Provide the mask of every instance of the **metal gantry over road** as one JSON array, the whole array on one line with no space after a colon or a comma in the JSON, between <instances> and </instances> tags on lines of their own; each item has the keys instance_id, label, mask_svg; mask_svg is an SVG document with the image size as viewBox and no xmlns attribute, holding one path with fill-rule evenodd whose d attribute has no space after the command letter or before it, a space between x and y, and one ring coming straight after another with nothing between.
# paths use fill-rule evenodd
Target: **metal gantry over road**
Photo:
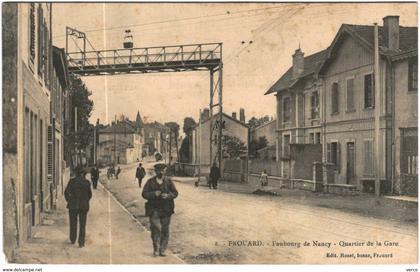
<instances>
[{"instance_id":1,"label":"metal gantry over road","mask_svg":"<svg viewBox=\"0 0 420 272\"><path fill-rule=\"evenodd\" d=\"M223 112L223 73L222 50L222 43L212 43L179 45L113 49L111 50L86 50L87 42L93 48L85 33L67 26L66 31L66 50L69 72L82 76L99 76L106 75L139 74L192 71L210 71L210 100L209 107L211 120L213 119L213 109L218 106L219 114L217 123L222 124ZM220 167L222 160L222 125L217 126L210 121L210 165L217 159ZM82 40L82 46L77 46L79 51L69 52L69 43L70 39ZM213 130L217 129L217 153L213 156L212 148L213 144ZM214 104L216 93L218 94L218 102Z\"/></svg>"}]
</instances>

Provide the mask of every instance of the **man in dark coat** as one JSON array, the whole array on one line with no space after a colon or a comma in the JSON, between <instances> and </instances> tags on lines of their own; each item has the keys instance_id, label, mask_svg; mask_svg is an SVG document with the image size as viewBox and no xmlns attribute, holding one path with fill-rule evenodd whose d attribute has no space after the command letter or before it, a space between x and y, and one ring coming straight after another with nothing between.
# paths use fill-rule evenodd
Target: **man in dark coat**
<instances>
[{"instance_id":1,"label":"man in dark coat","mask_svg":"<svg viewBox=\"0 0 420 272\"><path fill-rule=\"evenodd\" d=\"M209 188L217 189L218 181L220 177L220 170L217 166L216 163L213 163L213 165L210 170L209 181Z\"/></svg>"},{"instance_id":2,"label":"man in dark coat","mask_svg":"<svg viewBox=\"0 0 420 272\"><path fill-rule=\"evenodd\" d=\"M167 247L169 239L169 228L171 216L174 212L174 199L178 196L178 192L173 182L167 177L163 175L166 165L162 163L154 165L156 175L148 180L145 185L142 194L143 198L147 199L146 208L146 216L148 216L150 221L151 235L153 246L153 252L154 256L160 255L161 256L165 256L165 251Z\"/></svg>"},{"instance_id":3,"label":"man in dark coat","mask_svg":"<svg viewBox=\"0 0 420 272\"><path fill-rule=\"evenodd\" d=\"M65 190L65 198L67 202L67 207L69 211L70 227L70 240L73 245L76 241L78 220L79 220L79 234L78 241L79 247L84 247L85 241L85 234L87 214L89 210L89 201L92 197L92 193L89 181L84 178L84 171L79 165L75 170L76 176L69 181L67 186Z\"/></svg>"},{"instance_id":4,"label":"man in dark coat","mask_svg":"<svg viewBox=\"0 0 420 272\"><path fill-rule=\"evenodd\" d=\"M145 169L142 167L142 163L139 163L139 166L137 167L135 177L138 181L139 188L141 188L142 182L142 180L146 175Z\"/></svg>"},{"instance_id":5,"label":"man in dark coat","mask_svg":"<svg viewBox=\"0 0 420 272\"><path fill-rule=\"evenodd\" d=\"M117 180L118 178L118 177L121 172L121 169L118 165L115 176L116 178Z\"/></svg>"},{"instance_id":6,"label":"man in dark coat","mask_svg":"<svg viewBox=\"0 0 420 272\"><path fill-rule=\"evenodd\" d=\"M91 177L93 188L94 189L98 188L97 187L98 180L99 178L99 173L100 173L98 169L96 164L92 167L91 172Z\"/></svg>"}]
</instances>

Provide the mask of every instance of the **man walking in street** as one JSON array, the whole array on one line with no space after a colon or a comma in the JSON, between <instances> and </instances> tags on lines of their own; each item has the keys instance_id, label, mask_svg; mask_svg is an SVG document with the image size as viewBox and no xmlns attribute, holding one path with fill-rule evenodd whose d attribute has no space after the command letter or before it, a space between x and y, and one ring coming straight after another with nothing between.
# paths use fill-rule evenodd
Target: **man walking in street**
<instances>
[{"instance_id":1,"label":"man walking in street","mask_svg":"<svg viewBox=\"0 0 420 272\"><path fill-rule=\"evenodd\" d=\"M209 188L217 189L218 181L220 177L220 170L217 166L216 163L213 163L213 165L210 170L209 181Z\"/></svg>"},{"instance_id":2,"label":"man walking in street","mask_svg":"<svg viewBox=\"0 0 420 272\"><path fill-rule=\"evenodd\" d=\"M120 172L121 174L121 169L118 165L115 176L116 178L117 180L119 176Z\"/></svg>"},{"instance_id":3,"label":"man walking in street","mask_svg":"<svg viewBox=\"0 0 420 272\"><path fill-rule=\"evenodd\" d=\"M76 241L77 235L77 226L79 220L79 230L78 243L80 248L84 247L85 243L85 234L87 214L89 210L89 201L92 197L92 193L89 181L84 178L84 172L81 166L77 166L75 170L76 176L69 181L67 186L65 190L65 198L67 202L67 207L69 211L70 229L70 240L73 245Z\"/></svg>"},{"instance_id":4,"label":"man walking in street","mask_svg":"<svg viewBox=\"0 0 420 272\"><path fill-rule=\"evenodd\" d=\"M142 183L142 179L144 178L146 174L145 170L142 166L142 163L139 163L139 166L137 167L135 177L138 181L139 188L141 188Z\"/></svg>"},{"instance_id":5,"label":"man walking in street","mask_svg":"<svg viewBox=\"0 0 420 272\"><path fill-rule=\"evenodd\" d=\"M97 185L99 177L99 173L100 173L98 169L96 164L95 163L91 170L91 177L93 188L93 189L97 189Z\"/></svg>"},{"instance_id":6,"label":"man walking in street","mask_svg":"<svg viewBox=\"0 0 420 272\"><path fill-rule=\"evenodd\" d=\"M146 216L148 216L150 221L151 235L153 246L153 252L154 256L166 256L165 251L167 247L169 239L169 228L171 216L174 212L174 199L178 196L178 192L173 182L167 177L163 175L166 165L162 163L154 165L154 169L157 175L148 180L145 185L143 190L142 195L147 201L145 208L146 208Z\"/></svg>"}]
</instances>

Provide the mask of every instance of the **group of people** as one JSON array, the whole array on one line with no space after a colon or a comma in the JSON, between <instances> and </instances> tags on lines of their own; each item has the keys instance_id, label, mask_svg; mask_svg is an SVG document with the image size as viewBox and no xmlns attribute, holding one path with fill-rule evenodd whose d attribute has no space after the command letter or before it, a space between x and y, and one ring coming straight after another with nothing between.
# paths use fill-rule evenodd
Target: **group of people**
<instances>
[{"instance_id":1,"label":"group of people","mask_svg":"<svg viewBox=\"0 0 420 272\"><path fill-rule=\"evenodd\" d=\"M121 172L121 168L118 166L116 170L115 167L113 164L109 166L107 170L107 176L108 180L111 179L113 179L115 176L115 179L118 179L119 175Z\"/></svg>"},{"instance_id":2,"label":"group of people","mask_svg":"<svg viewBox=\"0 0 420 272\"><path fill-rule=\"evenodd\" d=\"M166 256L166 250L169 239L169 227L172 215L175 208L174 199L179 195L175 185L170 178L165 176L164 172L166 165L162 163L158 163L154 165L155 175L146 182L142 191L142 197L147 200L145 207L145 214L149 217L154 256ZM89 209L89 202L92 197L91 183L86 177L86 173L82 167L79 166L74 169L75 176L69 181L65 190L65 199L67 202L67 208L69 212L69 223L70 229L69 233L70 243L75 244L77 238L79 247L85 247L86 226L87 216ZM147 175L140 162L136 172L136 177L139 187L141 187L143 178ZM91 176L93 188L96 189L100 171L95 164L91 171ZM79 235L77 235L78 231L79 224Z\"/></svg>"}]
</instances>

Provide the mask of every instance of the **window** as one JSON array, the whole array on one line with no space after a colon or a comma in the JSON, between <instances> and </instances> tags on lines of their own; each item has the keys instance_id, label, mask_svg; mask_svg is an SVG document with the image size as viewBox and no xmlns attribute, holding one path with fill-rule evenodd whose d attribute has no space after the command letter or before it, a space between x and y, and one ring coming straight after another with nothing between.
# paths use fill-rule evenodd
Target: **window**
<instances>
[{"instance_id":1,"label":"window","mask_svg":"<svg viewBox=\"0 0 420 272\"><path fill-rule=\"evenodd\" d=\"M409 64L408 81L408 91L415 91L416 93L418 86L418 62L417 58L413 58L409 60Z\"/></svg>"},{"instance_id":2,"label":"window","mask_svg":"<svg viewBox=\"0 0 420 272\"><path fill-rule=\"evenodd\" d=\"M40 5L38 7L38 75L41 76L44 71L44 58L43 60L44 52L44 38L43 19L43 10L40 3Z\"/></svg>"},{"instance_id":3,"label":"window","mask_svg":"<svg viewBox=\"0 0 420 272\"><path fill-rule=\"evenodd\" d=\"M374 176L374 157L373 144L373 140L371 139L367 139L369 140L364 140L364 172L363 172L365 176Z\"/></svg>"},{"instance_id":4,"label":"window","mask_svg":"<svg viewBox=\"0 0 420 272\"><path fill-rule=\"evenodd\" d=\"M335 166L335 170L340 170L340 146L338 142L332 142L327 144L327 161L334 164Z\"/></svg>"},{"instance_id":5,"label":"window","mask_svg":"<svg viewBox=\"0 0 420 272\"><path fill-rule=\"evenodd\" d=\"M314 119L319 118L319 99L318 92L313 92L311 96L311 119Z\"/></svg>"},{"instance_id":6,"label":"window","mask_svg":"<svg viewBox=\"0 0 420 272\"><path fill-rule=\"evenodd\" d=\"M286 157L290 155L290 135L284 135L283 150L283 155Z\"/></svg>"},{"instance_id":7,"label":"window","mask_svg":"<svg viewBox=\"0 0 420 272\"><path fill-rule=\"evenodd\" d=\"M373 74L369 74L364 76L364 98L365 98L364 102L365 108L373 108L375 103L374 82L374 78Z\"/></svg>"},{"instance_id":8,"label":"window","mask_svg":"<svg viewBox=\"0 0 420 272\"><path fill-rule=\"evenodd\" d=\"M315 142L316 144L320 144L321 142L321 133L319 132L316 133Z\"/></svg>"},{"instance_id":9,"label":"window","mask_svg":"<svg viewBox=\"0 0 420 272\"><path fill-rule=\"evenodd\" d=\"M332 84L331 97L331 113L334 114L339 112L339 87L337 82L335 82Z\"/></svg>"},{"instance_id":10,"label":"window","mask_svg":"<svg viewBox=\"0 0 420 272\"><path fill-rule=\"evenodd\" d=\"M347 82L346 86L347 88L346 99L347 97L347 111L350 111L354 110L354 79L352 78L353 79L348 79Z\"/></svg>"},{"instance_id":11,"label":"window","mask_svg":"<svg viewBox=\"0 0 420 272\"><path fill-rule=\"evenodd\" d=\"M29 19L30 23L29 29L30 31L30 36L29 40L30 44L29 46L30 52L30 60L33 64L34 63L35 57L35 3L30 3Z\"/></svg>"},{"instance_id":12,"label":"window","mask_svg":"<svg viewBox=\"0 0 420 272\"><path fill-rule=\"evenodd\" d=\"M310 144L314 144L315 143L314 140L314 133L310 133L309 136L309 142Z\"/></svg>"},{"instance_id":13,"label":"window","mask_svg":"<svg viewBox=\"0 0 420 272\"><path fill-rule=\"evenodd\" d=\"M283 99L283 122L290 122L291 120L291 112L290 97L287 97Z\"/></svg>"},{"instance_id":14,"label":"window","mask_svg":"<svg viewBox=\"0 0 420 272\"><path fill-rule=\"evenodd\" d=\"M417 175L418 173L417 169L418 161L418 143L417 128L406 128L401 130L401 148L400 169L401 173L412 175Z\"/></svg>"}]
</instances>

